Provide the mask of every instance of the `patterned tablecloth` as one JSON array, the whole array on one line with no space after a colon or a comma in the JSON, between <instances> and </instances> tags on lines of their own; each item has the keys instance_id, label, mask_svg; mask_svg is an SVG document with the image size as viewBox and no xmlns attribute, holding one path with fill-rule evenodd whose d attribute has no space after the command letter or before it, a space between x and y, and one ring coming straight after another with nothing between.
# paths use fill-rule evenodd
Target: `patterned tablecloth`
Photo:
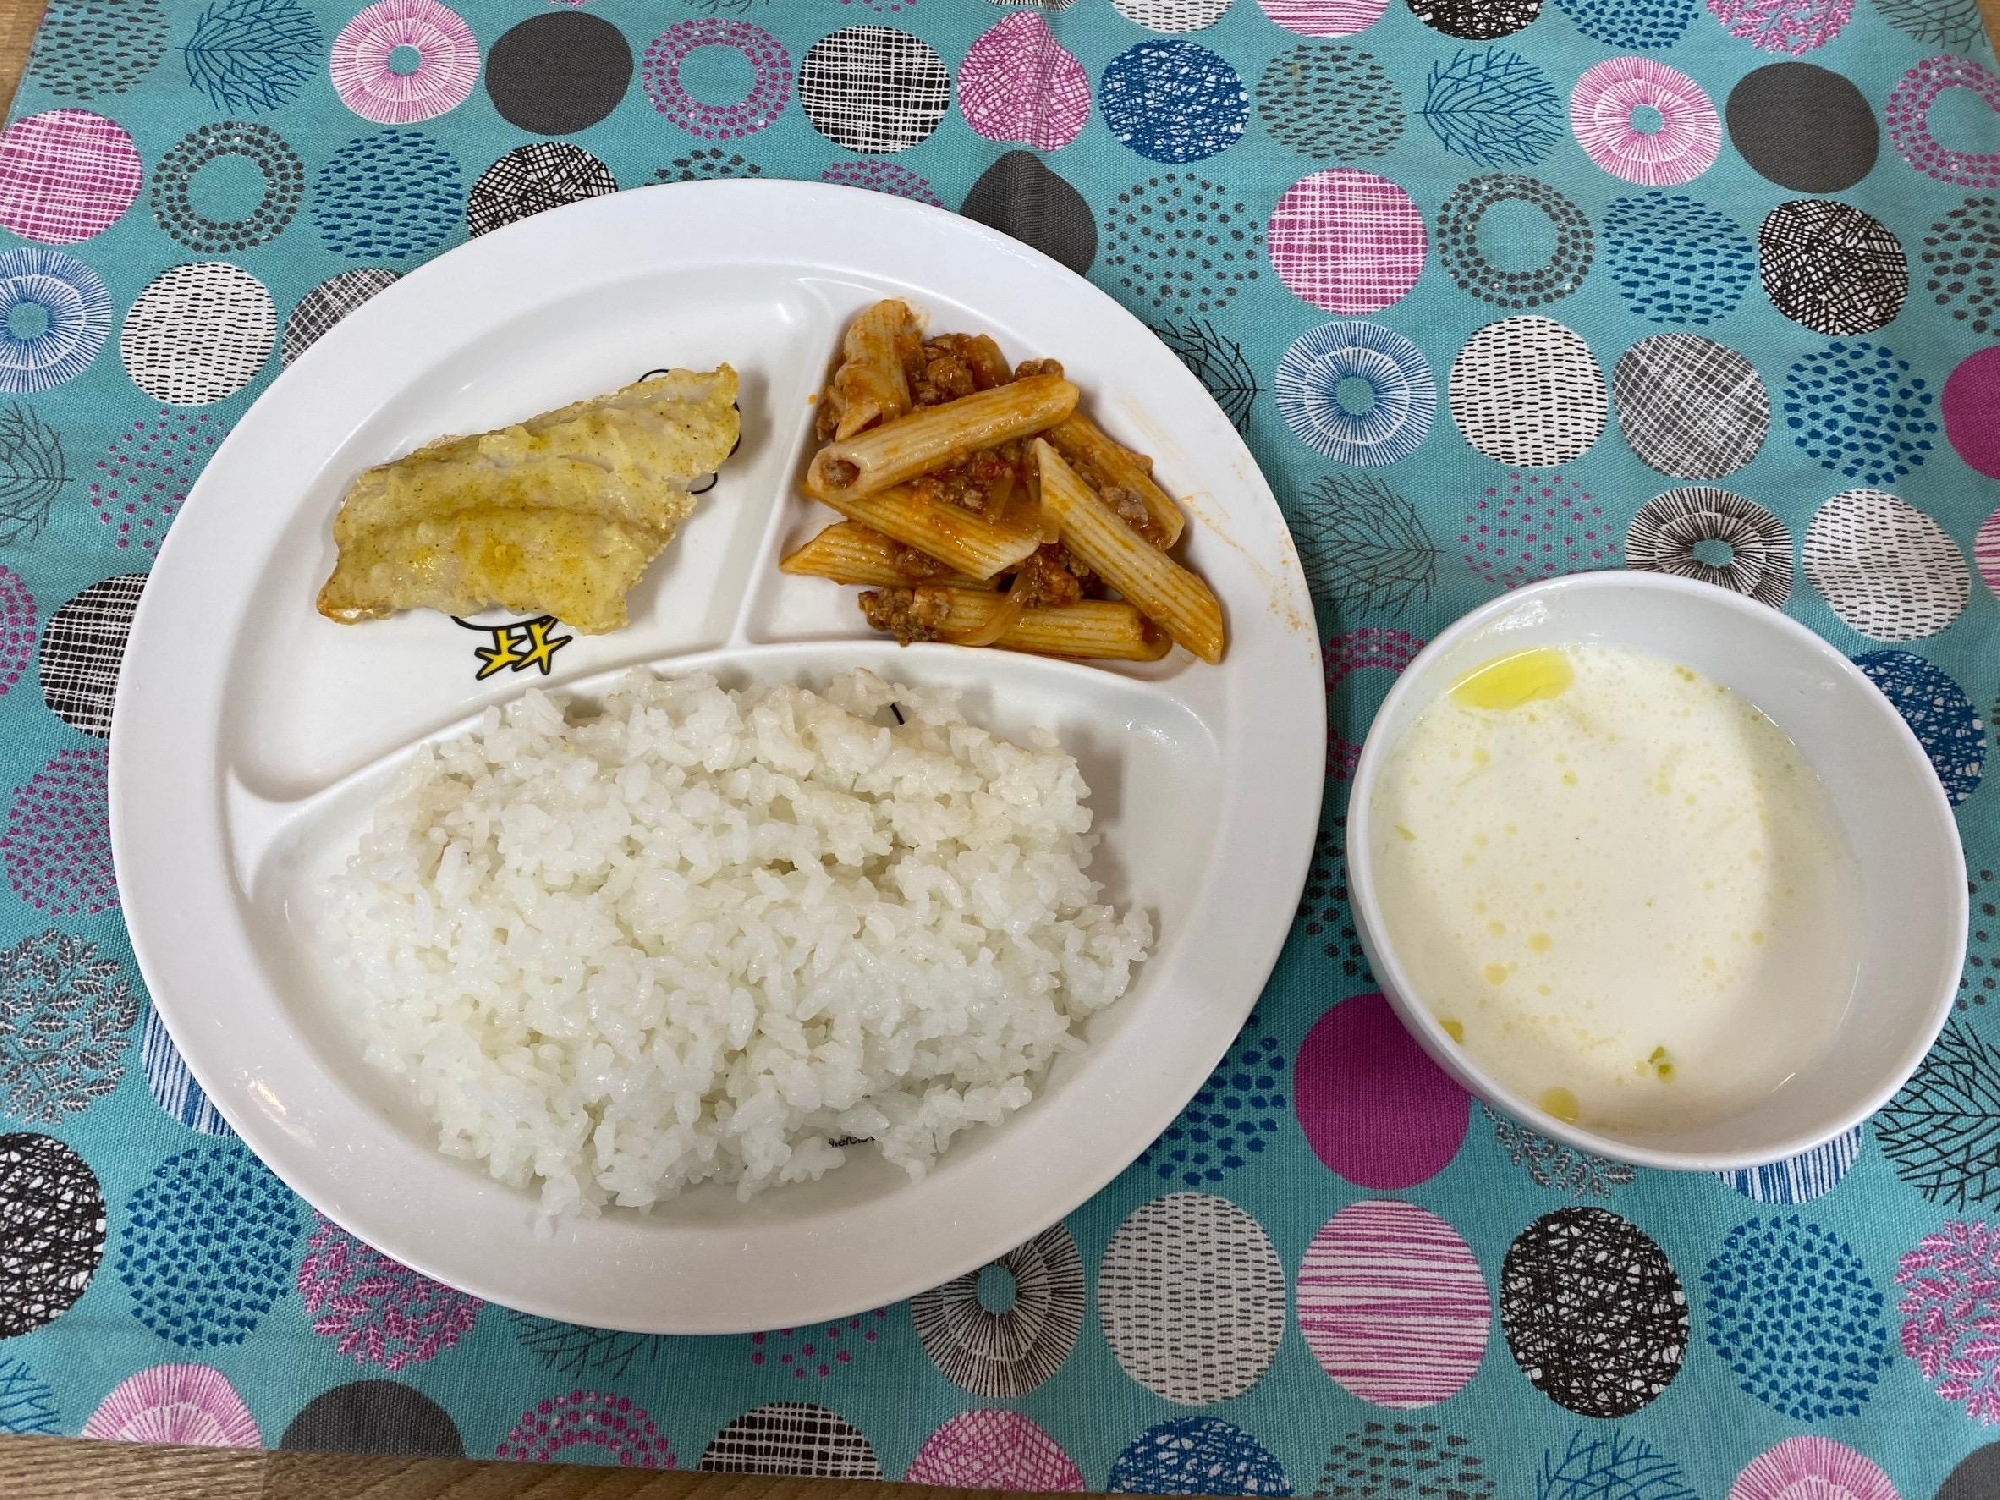
<instances>
[{"instance_id":1,"label":"patterned tablecloth","mask_svg":"<svg viewBox=\"0 0 2000 1500\"><path fill-rule=\"evenodd\" d=\"M1050 0L460 0L54 0L0 151L0 1011L0 1431L749 1469L1031 1488L1511 1500L1974 1500L2000 1491L2000 792L1980 787L2000 659L2000 86L1971 0ZM1187 1113L1099 1198L984 1271L902 1305L820 1326L709 1340L644 1339L528 1318L427 1282L307 1211L230 1135L153 1019L121 924L104 820L107 716L125 630L157 546L209 451L287 359L402 272L468 237L573 199L661 180L814 176L958 207L1081 270L1157 329L1246 433L1291 519L1320 607L1333 709L1327 812L1290 943L1249 1027ZM1803 1158L1723 1178L1641 1172L1573 1153L1477 1106L1424 1059L1374 991L1345 902L1342 805L1359 738L1392 674L1448 619L1499 590L1565 570L1626 565L1701 576L1795 614L1855 657L1908 717L1960 811L1975 895L1972 948L1956 1014L1921 1073L1867 1128Z\"/></svg>"}]
</instances>

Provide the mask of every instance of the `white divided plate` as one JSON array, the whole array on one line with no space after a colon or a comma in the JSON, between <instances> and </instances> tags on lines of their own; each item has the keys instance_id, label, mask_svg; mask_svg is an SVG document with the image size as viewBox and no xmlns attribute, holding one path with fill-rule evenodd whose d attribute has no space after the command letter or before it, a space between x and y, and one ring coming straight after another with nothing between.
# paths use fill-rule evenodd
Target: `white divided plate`
<instances>
[{"instance_id":1,"label":"white divided plate","mask_svg":"<svg viewBox=\"0 0 2000 1500\"><path fill-rule=\"evenodd\" d=\"M960 217L890 197L814 184L725 182L642 189L554 210L470 243L397 282L331 330L272 385L215 454L159 552L126 653L112 736L110 817L125 917L153 999L199 1083L253 1150L303 1198L360 1237L435 1278L513 1308L580 1323L645 1332L728 1332L796 1325L884 1304L978 1267L1070 1212L1140 1154L1205 1080L1254 1004L1289 926L1317 827L1326 737L1323 684L1310 600L1281 514L1236 431L1178 359L1105 295L1036 251ZM1148 907L1162 936L1130 994L1089 1027L1090 1050L1057 1066L1034 1103L1002 1126L968 1133L917 1183L864 1147L820 1182L768 1191L747 1204L709 1186L642 1216L624 1211L538 1233L536 1200L436 1151L433 1127L404 1085L366 1063L329 984L314 920L320 883L351 851L369 806L414 747L533 684L584 691L632 665L716 669L728 680L825 679L855 665L904 682L962 685L969 716L1006 734L1043 724L1081 760L1104 839L1094 867L1116 901ZM832 518L797 496L816 392L849 316L891 293L923 306L937 329L991 332L1011 357L1060 357L1111 434L1147 452L1190 514L1188 555L1224 601L1232 641L1220 668L1188 656L1114 670L989 651L887 644L861 626L852 588L777 573L780 552ZM726 359L742 374L743 443L689 524L633 592L629 628L560 647L547 679L533 668L474 679L483 637L431 611L348 627L318 617L313 600L334 559L329 523L352 475L442 434L484 431L671 366L706 368Z\"/></svg>"}]
</instances>

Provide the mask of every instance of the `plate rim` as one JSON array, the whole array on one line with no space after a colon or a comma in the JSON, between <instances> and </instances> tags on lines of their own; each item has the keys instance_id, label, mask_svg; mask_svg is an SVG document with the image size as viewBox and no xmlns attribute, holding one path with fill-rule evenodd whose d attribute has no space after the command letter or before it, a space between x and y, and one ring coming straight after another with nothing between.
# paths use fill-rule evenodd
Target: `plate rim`
<instances>
[{"instance_id":1,"label":"plate rim","mask_svg":"<svg viewBox=\"0 0 2000 1500\"><path fill-rule=\"evenodd\" d=\"M234 450L247 450L258 431L258 412L276 410L272 393L301 391L338 362L342 348L365 341L372 327L417 306L431 287L478 255L500 265L573 228L588 235L591 219L645 216L670 193L677 214L700 209L725 214L731 202L797 198L799 213L818 212L851 224L857 220L908 221L911 226L984 245L984 254L1021 262L1038 278L1059 277L1094 305L1094 311L1157 345L1162 375L1213 415L1235 446L1220 459L1244 465L1251 511L1265 507L1284 543L1282 557L1267 559L1307 613L1302 635L1312 664L1310 712L1293 715L1323 727L1327 713L1319 634L1295 548L1274 495L1247 445L1202 385L1138 318L1096 285L1032 247L947 210L858 188L778 179L654 185L565 206L466 242L405 274L337 325L280 372L237 421L211 457L160 547L133 620L114 705L108 792L111 840L121 893L121 916L156 1010L195 1080L248 1149L310 1207L371 1245L375 1237L352 1228L346 1209L322 1182L301 1177L299 1166L327 1147L306 1145L301 1158L286 1149L283 1117L245 1106L245 1080L221 1077L200 1046L185 1046L198 1011L219 1003L176 992L175 963L168 960L168 903L150 899L161 876L139 860L148 813L142 804L149 765L161 757L131 750L144 672L132 670L157 652L166 592L149 585L194 544L189 512L207 515L222 500ZM1283 816L1298 829L1287 852L1282 828L1265 844L1257 864L1274 875L1275 900L1263 921L1232 926L1237 996L1227 1008L1227 1027L1208 1024L1218 1041L1206 1065L1149 1102L1143 1141L1102 1156L1054 1194L1041 1193L1046 1209L1009 1225L1004 1237L938 1261L948 1269L892 1278L837 1302L821 1302L781 1316L730 1314L734 1300L687 1318L599 1310L582 1319L592 1325L648 1334L731 1333L842 1315L888 1304L967 1273L1066 1217L1123 1173L1179 1113L1221 1061L1261 994L1282 952L1309 868L1325 787L1326 735L1317 731L1298 747L1310 763L1304 798L1294 794ZM496 1287L493 1280L398 1245L388 1253L426 1275L507 1307L565 1321L579 1320L578 1310ZM772 255L740 244L682 261L682 268L776 264L804 266L823 248L808 236ZM859 266L851 248L849 271L881 282L905 279L895 261ZM204 771L214 808L221 811L219 758ZM218 707L233 675L226 666L216 672ZM312 1057L308 1068L337 1088L337 1076ZM264 1002L280 1004L276 982L263 978ZM649 668L669 667L687 652L648 659ZM219 737L220 713L196 732ZM414 1142L413 1147L444 1161L434 1144ZM502 1194L514 1191L483 1179L479 1188ZM233 925L247 944L247 925L239 918ZM1218 864L1210 861L1203 882L1211 882ZM217 845L228 841L217 822Z\"/></svg>"}]
</instances>

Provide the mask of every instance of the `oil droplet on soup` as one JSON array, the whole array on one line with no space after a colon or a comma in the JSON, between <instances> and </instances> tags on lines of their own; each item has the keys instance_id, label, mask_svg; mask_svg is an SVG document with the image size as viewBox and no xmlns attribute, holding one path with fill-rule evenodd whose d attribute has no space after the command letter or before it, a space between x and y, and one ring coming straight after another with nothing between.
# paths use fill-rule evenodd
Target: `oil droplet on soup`
<instances>
[{"instance_id":1,"label":"oil droplet on soup","mask_svg":"<svg viewBox=\"0 0 2000 1500\"><path fill-rule=\"evenodd\" d=\"M1857 964L1858 885L1853 858L1824 787L1796 747L1755 705L1686 666L1625 648L1580 644L1510 652L1467 673L1422 711L1391 754L1374 795L1372 851L1387 935L1422 1002L1475 1063L1553 1117L1630 1136L1724 1119L1757 1103L1810 1064L1831 1038L1851 998Z\"/></svg>"}]
</instances>

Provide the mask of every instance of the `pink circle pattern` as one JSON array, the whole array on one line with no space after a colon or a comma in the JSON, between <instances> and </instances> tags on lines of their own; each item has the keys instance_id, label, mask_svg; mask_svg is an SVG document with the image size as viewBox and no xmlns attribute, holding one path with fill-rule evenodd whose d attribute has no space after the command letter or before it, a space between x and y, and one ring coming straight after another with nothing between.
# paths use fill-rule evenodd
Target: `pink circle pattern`
<instances>
[{"instance_id":1,"label":"pink circle pattern","mask_svg":"<svg viewBox=\"0 0 2000 1500\"><path fill-rule=\"evenodd\" d=\"M357 13L335 37L328 70L336 94L351 111L369 121L392 125L409 124L441 116L460 105L469 95L478 76L481 55L472 31L458 14L433 0L378 0ZM404 46L415 50L421 59L414 71L401 75L390 66L391 55Z\"/></svg>"},{"instance_id":2,"label":"pink circle pattern","mask_svg":"<svg viewBox=\"0 0 2000 1500\"><path fill-rule=\"evenodd\" d=\"M1423 217L1408 194L1388 179L1358 169L1338 168L1313 173L1290 186L1278 200L1268 224L1270 262L1287 288L1312 305L1337 314L1368 314L1397 302L1416 284L1426 260L1427 238Z\"/></svg>"},{"instance_id":3,"label":"pink circle pattern","mask_svg":"<svg viewBox=\"0 0 2000 1500\"><path fill-rule=\"evenodd\" d=\"M37 911L53 916L96 915L117 906L117 891L108 831L106 750L62 750L15 792L4 834L0 834L0 858L14 892Z\"/></svg>"},{"instance_id":4,"label":"pink circle pattern","mask_svg":"<svg viewBox=\"0 0 2000 1500\"><path fill-rule=\"evenodd\" d=\"M1389 1409L1410 1409L1443 1402L1471 1380L1483 1357L1492 1321L1490 1294L1474 1254L1452 1226L1420 1206L1378 1199L1344 1207L1316 1233L1303 1258L1295 1287L1299 1330L1321 1366L1334 1381L1358 1397Z\"/></svg>"},{"instance_id":5,"label":"pink circle pattern","mask_svg":"<svg viewBox=\"0 0 2000 1500\"><path fill-rule=\"evenodd\" d=\"M959 1488L1023 1492L1081 1492L1087 1487L1082 1473L1058 1443L1031 1418L1016 1412L979 1409L961 1413L947 1421L925 1440L903 1477L905 1482Z\"/></svg>"},{"instance_id":6,"label":"pink circle pattern","mask_svg":"<svg viewBox=\"0 0 2000 1500\"><path fill-rule=\"evenodd\" d=\"M1294 1103L1299 1123L1310 1147L1325 1166L1357 1186L1382 1191L1398 1191L1428 1180L1449 1164L1465 1139L1471 1097L1436 1065L1398 1021L1384 995L1369 992L1334 1005L1314 1024L1302 1043L1294 1064Z\"/></svg>"},{"instance_id":7,"label":"pink circle pattern","mask_svg":"<svg viewBox=\"0 0 2000 1500\"><path fill-rule=\"evenodd\" d=\"M1928 111L1945 90L1956 87L1971 90L1992 109L2000 112L2000 76L1970 59L1952 54L1942 54L1920 61L1908 71L1893 89L1884 112L1891 142L1910 166L1943 183L1985 188L2000 186L2000 152L1967 153L1949 150L1934 138L1928 124Z\"/></svg>"},{"instance_id":8,"label":"pink circle pattern","mask_svg":"<svg viewBox=\"0 0 2000 1500\"><path fill-rule=\"evenodd\" d=\"M1968 1416L1983 1425L2000 1424L2000 1233L1983 1221L1948 1221L1942 1229L1925 1236L1900 1258L1894 1283L1905 1290L1897 1310L1903 1317L1901 1348L1942 1399L1962 1406Z\"/></svg>"},{"instance_id":9,"label":"pink circle pattern","mask_svg":"<svg viewBox=\"0 0 2000 1500\"><path fill-rule=\"evenodd\" d=\"M1843 1443L1816 1435L1803 1435L1785 1439L1751 1460L1741 1471L1728 1492L1727 1500L1900 1500L1897 1489L1880 1467Z\"/></svg>"},{"instance_id":10,"label":"pink circle pattern","mask_svg":"<svg viewBox=\"0 0 2000 1500\"><path fill-rule=\"evenodd\" d=\"M835 161L822 170L819 178L824 182L891 194L942 208L943 202L927 180L909 169L893 162L872 160L858 161Z\"/></svg>"},{"instance_id":11,"label":"pink circle pattern","mask_svg":"<svg viewBox=\"0 0 2000 1500\"><path fill-rule=\"evenodd\" d=\"M258 1428L237 1392L222 1373L204 1364L162 1364L140 1371L113 1388L85 1423L82 1436L93 1439L212 1447L255 1448L261 1443Z\"/></svg>"},{"instance_id":12,"label":"pink circle pattern","mask_svg":"<svg viewBox=\"0 0 2000 1500\"><path fill-rule=\"evenodd\" d=\"M474 1326L483 1305L480 1300L434 1281L346 1233L322 1216L309 1240L295 1279L302 1303L315 1334L335 1340L340 1353L393 1373L428 1361L451 1348Z\"/></svg>"},{"instance_id":13,"label":"pink circle pattern","mask_svg":"<svg viewBox=\"0 0 2000 1500\"><path fill-rule=\"evenodd\" d=\"M1759 50L1797 55L1820 48L1836 38L1852 17L1853 0L1708 0L1708 8L1731 37L1747 41Z\"/></svg>"},{"instance_id":14,"label":"pink circle pattern","mask_svg":"<svg viewBox=\"0 0 2000 1500\"><path fill-rule=\"evenodd\" d=\"M1259 6L1271 22L1287 31L1311 37L1333 37L1350 35L1364 30L1380 19L1386 8L1387 0L1258 0Z\"/></svg>"},{"instance_id":15,"label":"pink circle pattern","mask_svg":"<svg viewBox=\"0 0 2000 1500\"><path fill-rule=\"evenodd\" d=\"M1695 81L1679 71L1649 59L1619 56L1586 69L1573 90L1570 109L1572 128L1581 147L1598 167L1624 180L1653 187L1683 184L1703 174L1715 162L1722 139L1722 125L1711 102ZM1647 134L1634 126L1633 111L1643 107L1656 111L1662 121L1658 130Z\"/></svg>"},{"instance_id":16,"label":"pink circle pattern","mask_svg":"<svg viewBox=\"0 0 2000 1500\"><path fill-rule=\"evenodd\" d=\"M1545 474L1510 471L1502 484L1487 487L1467 518L1459 538L1468 566L1480 577L1507 590L1562 573L1618 565L1614 535L1603 513L1579 483L1557 472Z\"/></svg>"},{"instance_id":17,"label":"pink circle pattern","mask_svg":"<svg viewBox=\"0 0 2000 1500\"><path fill-rule=\"evenodd\" d=\"M19 576L4 565L0 565L0 697L4 697L20 678L33 653L36 637L36 607L32 596Z\"/></svg>"},{"instance_id":18,"label":"pink circle pattern","mask_svg":"<svg viewBox=\"0 0 2000 1500\"><path fill-rule=\"evenodd\" d=\"M136 421L116 439L95 467L99 477L89 484L89 502L103 524L115 527L118 548L125 549L135 544L147 551L154 551L219 439L219 431L208 415L189 416L163 407L153 422Z\"/></svg>"},{"instance_id":19,"label":"pink circle pattern","mask_svg":"<svg viewBox=\"0 0 2000 1500\"><path fill-rule=\"evenodd\" d=\"M1978 350L1956 366L1946 380L1942 392L1941 411L1948 440L1967 466L1990 478L2000 478L2000 345ZM1984 542L1987 535L1983 526L1980 539Z\"/></svg>"},{"instance_id":20,"label":"pink circle pattern","mask_svg":"<svg viewBox=\"0 0 2000 1500\"><path fill-rule=\"evenodd\" d=\"M995 141L1018 142L1043 152L1067 147L1083 131L1091 110L1089 75L1076 57L1057 42L1046 21L1037 13L1025 11L1006 17L978 38L967 53L958 74L959 105L968 125L979 135Z\"/></svg>"},{"instance_id":21,"label":"pink circle pattern","mask_svg":"<svg viewBox=\"0 0 2000 1500\"><path fill-rule=\"evenodd\" d=\"M769 32L744 22L714 18L703 18L676 23L654 40L645 53L642 70L643 83L658 112L689 133L706 140L736 139L762 131L780 117L791 95L793 71L788 52ZM726 48L740 53L754 69L751 89L743 99L726 105L697 100L681 83L680 68L691 52L710 47Z\"/></svg>"},{"instance_id":22,"label":"pink circle pattern","mask_svg":"<svg viewBox=\"0 0 2000 1500\"><path fill-rule=\"evenodd\" d=\"M789 1372L796 1380L814 1376L824 1378L851 1364L856 1354L876 1343L887 1316L886 1309L876 1309L868 1313L807 1328L761 1332L750 1335L750 1364L761 1367L774 1362L777 1369Z\"/></svg>"},{"instance_id":23,"label":"pink circle pattern","mask_svg":"<svg viewBox=\"0 0 2000 1500\"><path fill-rule=\"evenodd\" d=\"M544 1399L525 1412L495 1450L497 1459L542 1463L576 1459L568 1450L579 1447L594 1447L602 1450L621 1467L662 1470L675 1468L676 1456L648 1413L626 1396L579 1390Z\"/></svg>"},{"instance_id":24,"label":"pink circle pattern","mask_svg":"<svg viewBox=\"0 0 2000 1500\"><path fill-rule=\"evenodd\" d=\"M1975 538L1974 559L1981 577L1991 591L2000 597L2000 509L1996 509L1982 524Z\"/></svg>"},{"instance_id":25,"label":"pink circle pattern","mask_svg":"<svg viewBox=\"0 0 2000 1500\"><path fill-rule=\"evenodd\" d=\"M1331 698L1338 686L1349 676L1360 670L1379 669L1398 675L1424 646L1424 640L1401 630L1376 627L1361 627L1328 641L1323 656L1327 695ZM1351 780L1362 749L1336 729L1329 729L1328 774L1341 781Z\"/></svg>"},{"instance_id":26,"label":"pink circle pattern","mask_svg":"<svg viewBox=\"0 0 2000 1500\"><path fill-rule=\"evenodd\" d=\"M119 219L137 197L143 180L142 160L129 134L112 120L85 110L60 109L16 120L0 137L0 225L25 239L56 246L77 243L97 235Z\"/></svg>"}]
</instances>

